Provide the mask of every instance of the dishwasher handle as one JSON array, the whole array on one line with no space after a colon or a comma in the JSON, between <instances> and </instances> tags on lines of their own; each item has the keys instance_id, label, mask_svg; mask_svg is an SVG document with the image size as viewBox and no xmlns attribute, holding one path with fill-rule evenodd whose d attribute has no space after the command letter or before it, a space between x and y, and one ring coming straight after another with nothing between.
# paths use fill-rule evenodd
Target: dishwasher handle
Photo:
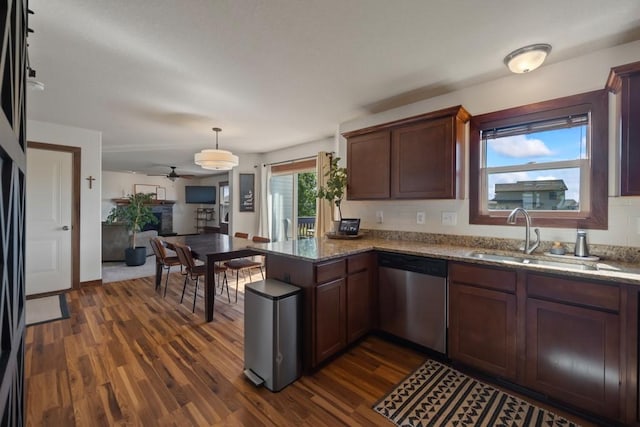
<instances>
[{"instance_id":1,"label":"dishwasher handle","mask_svg":"<svg viewBox=\"0 0 640 427\"><path fill-rule=\"evenodd\" d=\"M439 277L447 277L447 261L445 260L425 257L392 253L380 253L378 256L378 264L380 267L384 267L413 272Z\"/></svg>"}]
</instances>

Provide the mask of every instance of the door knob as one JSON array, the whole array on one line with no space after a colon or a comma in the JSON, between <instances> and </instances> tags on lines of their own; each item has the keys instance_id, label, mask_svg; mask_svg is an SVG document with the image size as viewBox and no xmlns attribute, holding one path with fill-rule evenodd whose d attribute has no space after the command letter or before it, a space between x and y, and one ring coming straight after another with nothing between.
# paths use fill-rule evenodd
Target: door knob
<instances>
[{"instance_id":1,"label":"door knob","mask_svg":"<svg viewBox=\"0 0 640 427\"><path fill-rule=\"evenodd\" d=\"M65 225L65 226L62 227L62 230L67 231L71 228L70 227Z\"/></svg>"}]
</instances>

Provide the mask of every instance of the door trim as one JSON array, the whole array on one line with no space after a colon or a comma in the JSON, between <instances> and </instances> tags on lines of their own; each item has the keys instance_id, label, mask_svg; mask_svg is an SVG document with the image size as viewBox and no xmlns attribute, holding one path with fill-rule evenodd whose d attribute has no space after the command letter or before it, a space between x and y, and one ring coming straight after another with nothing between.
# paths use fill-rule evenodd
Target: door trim
<instances>
[{"instance_id":1,"label":"door trim","mask_svg":"<svg viewBox=\"0 0 640 427\"><path fill-rule=\"evenodd\" d=\"M81 176L80 178L81 166L81 148L56 144L51 144L32 141L27 141L27 148L71 153L72 157L72 198L71 221L71 260L72 264L71 269L71 289L75 290L80 288L80 212L80 190ZM28 163L27 165L27 173L28 171Z\"/></svg>"}]
</instances>

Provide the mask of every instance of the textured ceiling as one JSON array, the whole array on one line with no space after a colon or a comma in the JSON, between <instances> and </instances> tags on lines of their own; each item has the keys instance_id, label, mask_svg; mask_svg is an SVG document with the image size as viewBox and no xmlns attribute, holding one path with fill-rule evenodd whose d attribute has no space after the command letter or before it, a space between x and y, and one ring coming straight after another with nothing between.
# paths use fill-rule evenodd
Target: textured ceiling
<instances>
[{"instance_id":1,"label":"textured ceiling","mask_svg":"<svg viewBox=\"0 0 640 427\"><path fill-rule=\"evenodd\" d=\"M640 3L636 0L537 0L414 0L392 1L384 0L173 0L29 0L35 15L30 16L29 57L38 79L45 84L45 90L28 92L28 118L103 131L103 169L159 173L174 165L183 173L203 173L193 162L193 153L214 146L213 126L221 126L220 147L237 153L261 153L328 137L342 121L509 74L502 61L508 52L531 43L548 42L554 47L547 64L640 38Z\"/></svg>"}]
</instances>

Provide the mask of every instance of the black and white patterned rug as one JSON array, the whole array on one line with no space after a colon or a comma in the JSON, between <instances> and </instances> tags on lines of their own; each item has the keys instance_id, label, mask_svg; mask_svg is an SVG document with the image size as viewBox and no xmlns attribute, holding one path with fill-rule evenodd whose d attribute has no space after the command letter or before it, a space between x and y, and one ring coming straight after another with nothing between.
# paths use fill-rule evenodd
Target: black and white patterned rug
<instances>
[{"instance_id":1,"label":"black and white patterned rug","mask_svg":"<svg viewBox=\"0 0 640 427\"><path fill-rule=\"evenodd\" d=\"M428 360L372 408L398 426L433 427L450 426L468 427L473 426L555 426L572 427L577 425L562 417L472 378L458 371L433 360Z\"/></svg>"}]
</instances>

